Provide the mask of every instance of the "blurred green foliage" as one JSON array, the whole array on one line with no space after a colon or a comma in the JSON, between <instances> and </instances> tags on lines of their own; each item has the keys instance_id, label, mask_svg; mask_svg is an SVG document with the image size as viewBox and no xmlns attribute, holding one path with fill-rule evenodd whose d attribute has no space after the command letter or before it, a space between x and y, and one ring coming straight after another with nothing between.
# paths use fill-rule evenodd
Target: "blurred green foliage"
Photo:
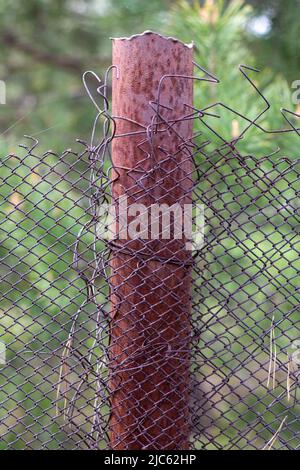
<instances>
[{"instance_id":1,"label":"blurred green foliage","mask_svg":"<svg viewBox=\"0 0 300 470\"><path fill-rule=\"evenodd\" d=\"M88 138L91 129L92 109L83 90L81 76L84 71L90 69L95 70L100 76L111 62L111 37L128 33L149 27L154 16L169 2L159 1L148 2L143 0L137 2L90 0L31 0L24 2L0 0L1 55L0 78L5 81L7 90L7 105L0 107L1 143L2 152L13 150L24 134L40 137L44 149L54 148L57 152L72 144L77 137Z\"/></svg>"},{"instance_id":2,"label":"blurred green foliage","mask_svg":"<svg viewBox=\"0 0 300 470\"><path fill-rule=\"evenodd\" d=\"M71 317L84 299L85 287L72 268L72 252L78 231L87 220L89 167L86 155L63 153L65 148L74 146L76 138L89 139L94 111L82 88L81 73L90 68L101 76L111 60L109 37L134 34L150 28L195 44L195 61L222 80L219 85L200 83L195 88L195 103L200 109L217 101L223 102L252 119L262 111L265 104L238 70L239 64L262 67L262 73L248 72L272 104L272 109L258 122L268 130L285 126L279 107L298 109L291 101L291 89L287 81L298 72L296 30L299 7L297 1L273 2L267 13L272 20L272 28L267 37L253 37L247 28L248 21L262 10L261 2L223 1L109 0L31 0L20 2L0 0L0 26L1 50L0 79L6 82L7 104L0 106L2 182L0 247L1 289L4 297L0 313L0 335L7 345L9 364L0 374L1 432L5 437L0 443L1 448L39 447L36 437L47 447L73 447L55 419L54 399L59 357L27 356L25 351L59 350L68 333ZM286 201L295 201L298 188L294 170L282 179L265 160L258 169L248 162L242 169L236 160L231 168L224 161L203 185L203 192L216 202L215 209L229 219L228 204L233 212L244 205L248 207L243 220L244 232L236 231L234 238L225 236L208 258L212 263L212 282L218 294L203 306L204 324L214 313L220 321L202 340L209 341L221 334L225 326L227 338L235 346L229 355L213 361L203 373L211 374L211 367L224 370L242 358L244 345L251 349L255 339L270 326L270 310L279 295L287 299L273 313L279 317L295 308L295 297L288 298L284 286L287 279L292 279L290 289L296 288L298 267L296 263L299 237L291 240L291 232L298 227L298 219L289 217L289 224L281 220L280 211L289 211ZM229 446L236 433L227 426L231 419L242 430L255 420L257 412L264 413L272 400L262 386L244 397L244 404L221 403L225 419L218 417L213 433L217 444ZM281 155L298 156L298 137L293 135L276 136L253 129L238 145L240 151L260 158L281 146ZM204 120L227 140L234 139L248 124L233 113L218 106L214 109L221 119L208 117ZM241 327L227 318L221 301L230 294L230 308L237 316L246 315L236 303L248 298L248 316ZM279 212L255 221L262 228L252 235L256 207L250 202L254 198L261 209L268 207L275 195L281 194L275 206ZM17 148L24 134L40 138L40 146L29 155ZM297 334L288 322L296 320L297 311L280 327L289 329L289 336L279 338L279 347L286 348ZM92 330L93 307L88 306L83 314L86 328ZM241 289L245 273L259 277L260 290L255 282ZM259 181L254 193L246 194L243 188L251 185L250 173ZM211 149L222 142L207 129L207 137L212 139ZM277 183L269 190L264 183L266 174ZM208 236L220 228L210 213L212 222ZM262 263L272 256L272 262L265 272L261 272ZM271 413L267 420L273 430L278 424ZM41 154L47 149L55 150L41 161ZM203 172L209 171L211 162L203 161ZM279 414L285 406L285 397L279 400ZM262 443L271 437L269 431L261 435ZM239 272L239 263L243 263L245 272ZM270 256L271 244L278 247ZM268 286L269 276L277 280ZM293 423L295 432L299 432L299 424ZM14 151L15 157L4 157ZM277 224L281 230L273 232ZM216 351L222 345L215 343ZM15 373L20 366L23 372ZM209 358L209 347L205 352Z\"/></svg>"},{"instance_id":3,"label":"blurred green foliage","mask_svg":"<svg viewBox=\"0 0 300 470\"><path fill-rule=\"evenodd\" d=\"M246 31L247 22L253 13L250 7L240 0L235 0L228 3L223 0L207 2L202 6L197 2L191 4L184 0L172 9L172 13L169 19L168 32L173 34L188 42L192 39L195 43L195 59L200 65L220 79L220 85L203 84L195 86L195 105L204 108L216 102L221 102L232 108L249 119L253 119L261 113L266 107L265 103L239 70L241 64L256 68L259 59L249 45L250 38ZM263 67L261 73L245 71L271 104L271 109L257 122L264 128L269 130L288 128L279 110L283 107L296 112L296 105L292 103L292 90L282 74L276 76L270 68ZM265 134L254 127L238 145L238 149L244 152L261 156L265 153L270 153L280 146L282 154L286 153L290 156L297 156L297 148L298 136L293 133L288 136L284 135ZM231 140L248 126L248 122L218 105L210 111L220 115L220 119L207 118L204 120L227 141Z\"/></svg>"},{"instance_id":4,"label":"blurred green foliage","mask_svg":"<svg viewBox=\"0 0 300 470\"><path fill-rule=\"evenodd\" d=\"M261 59L263 64L267 64L276 72L282 73L290 82L299 79L300 59L299 25L300 19L300 4L299 0L285 0L284 2L280 0L248 0L255 8L252 16L259 15L268 19L270 25L267 32L261 37L253 41L254 50Z\"/></svg>"}]
</instances>

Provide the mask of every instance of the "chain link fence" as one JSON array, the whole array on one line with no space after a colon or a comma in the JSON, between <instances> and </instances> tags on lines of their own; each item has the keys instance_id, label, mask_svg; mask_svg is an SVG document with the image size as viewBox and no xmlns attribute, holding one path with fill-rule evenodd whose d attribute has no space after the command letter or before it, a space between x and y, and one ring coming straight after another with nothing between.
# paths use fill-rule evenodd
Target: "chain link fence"
<instances>
[{"instance_id":1,"label":"chain link fence","mask_svg":"<svg viewBox=\"0 0 300 470\"><path fill-rule=\"evenodd\" d=\"M0 449L89 449L122 448L264 449L298 449L300 436L298 392L299 362L299 185L300 160L274 155L258 158L238 152L238 138L211 148L201 134L176 141L183 122L197 122L204 126L205 110L189 109L178 119L168 115L170 109L156 101L150 128L140 130L137 121L124 138L138 139L133 144L143 146L143 172L138 158L131 168L120 168L111 157L111 140L115 143L122 130L117 117L109 114L106 94L108 75L98 91L104 105L94 124L102 123L102 142L97 144L80 142L77 151L68 150L59 155L53 152L40 153L37 140L28 137L19 153L2 159L1 288L2 299L0 329L1 352L0 379ZM164 240L163 251L149 239L120 242L103 236L108 221L99 215L102 206L114 202L120 187L136 202L152 194L154 202L162 202L167 194L182 203L192 194L193 201L205 207L205 240L202 247L186 254L179 242ZM169 134L178 151L162 149L155 167L147 168L150 153L145 146L156 151Z\"/></svg>"}]
</instances>

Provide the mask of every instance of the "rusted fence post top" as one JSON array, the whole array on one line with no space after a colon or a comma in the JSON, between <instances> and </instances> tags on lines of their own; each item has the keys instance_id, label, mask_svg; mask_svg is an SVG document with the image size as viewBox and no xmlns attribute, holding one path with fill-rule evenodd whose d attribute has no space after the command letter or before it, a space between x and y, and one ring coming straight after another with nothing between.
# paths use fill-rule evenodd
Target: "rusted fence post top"
<instances>
[{"instance_id":1,"label":"rusted fence post top","mask_svg":"<svg viewBox=\"0 0 300 470\"><path fill-rule=\"evenodd\" d=\"M136 34L135 34L129 37L112 38L110 39L114 41L117 40L126 40L130 41L138 38L142 38L146 36L156 36L161 38L162 39L171 41L176 42L186 47L191 49L194 45L194 44L193 40L191 43L187 44L176 38L172 37L168 37L156 32L154 32L150 30L147 30L142 33Z\"/></svg>"}]
</instances>

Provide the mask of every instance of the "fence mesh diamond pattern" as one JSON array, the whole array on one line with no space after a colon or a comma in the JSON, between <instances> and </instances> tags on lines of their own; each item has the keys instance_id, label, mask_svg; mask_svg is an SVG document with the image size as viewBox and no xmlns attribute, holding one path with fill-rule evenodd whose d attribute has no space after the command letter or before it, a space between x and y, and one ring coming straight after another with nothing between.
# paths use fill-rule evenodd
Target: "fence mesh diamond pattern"
<instances>
[{"instance_id":1,"label":"fence mesh diamond pattern","mask_svg":"<svg viewBox=\"0 0 300 470\"><path fill-rule=\"evenodd\" d=\"M2 300L0 329L1 353L0 377L1 449L102 449L110 447L124 402L132 418L128 428L140 426L143 448L156 448L156 441L146 442L144 430L162 418L157 415L157 399L161 416L172 406L178 407L177 422L161 421L161 439L176 424L180 442L184 440L183 420L188 423L191 449L255 449L270 448L295 449L299 447L300 430L298 397L299 299L299 160L269 156L262 158L240 155L234 143L223 144L208 152L202 142L193 144L193 168L188 175L193 184L193 200L205 206L205 244L193 256L192 261L171 262L144 256L148 242L142 243L138 271L132 271L128 261L133 255L130 247L115 245L99 236L98 218L101 202L111 202L111 185L116 180L110 157L108 132L113 119L105 115L104 139L101 145L92 147L79 142L77 152L68 150L59 155L52 152L40 153L37 141L28 138L18 155L11 155L2 160L1 247L1 286ZM170 308L181 315L181 296L173 295L171 301L161 280L161 274L176 288L183 289L182 271L191 271L192 287L190 326L186 332L182 324L171 324ZM157 174L126 175L139 187L156 187L167 175L177 185L175 166L162 160ZM127 320L114 324L115 346L111 343L112 327L111 302L127 307ZM137 304L148 314L143 319L143 337L132 337ZM145 374L157 369L165 377L159 394L149 386L149 378ZM126 358L119 352L124 369L114 375L114 356L121 347L126 347ZM165 350L164 340L171 330L176 330L173 350ZM130 369L139 368L139 381L133 390L130 380ZM160 307L166 316L151 325L152 311ZM135 421L136 409L145 406L145 423ZM172 376L176 360L182 380L175 384ZM119 408L112 423L112 405L118 393ZM178 393L178 401L174 404L169 400L170 386ZM146 398L138 395L144 380L148 381ZM141 355L130 349L133 341L139 342ZM121 290L126 274L132 291ZM112 253L119 253L112 277ZM164 264L153 272L150 262ZM147 298L142 298L143 286L147 286ZM167 299L168 310L162 308ZM173 124L168 130L175 133ZM156 342L151 342L156 331Z\"/></svg>"}]
</instances>

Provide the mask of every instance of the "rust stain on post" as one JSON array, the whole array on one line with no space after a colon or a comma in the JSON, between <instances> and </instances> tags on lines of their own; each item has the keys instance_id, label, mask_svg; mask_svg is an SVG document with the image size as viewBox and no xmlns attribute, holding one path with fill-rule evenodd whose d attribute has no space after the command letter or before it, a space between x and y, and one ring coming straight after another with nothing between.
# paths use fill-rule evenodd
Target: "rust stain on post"
<instances>
[{"instance_id":1,"label":"rust stain on post","mask_svg":"<svg viewBox=\"0 0 300 470\"><path fill-rule=\"evenodd\" d=\"M190 254L185 247L185 240L164 239L152 240L148 239L115 240L111 261L111 318L109 354L110 358L110 382L111 414L109 424L110 447L114 449L187 449L189 445L189 372L190 302L191 265ZM159 83L164 75L192 75L192 48L171 38L166 38L154 33L148 32L128 39L113 39L113 65L117 66L118 72L113 74L112 92L113 96L112 111L116 121L116 134L112 146L112 159L115 166L112 191L115 204L120 196L127 196L129 205L135 203L143 204L148 208L155 203L172 205L179 202L181 206L191 202L192 180L192 158L182 146L182 138L189 139L192 135L192 121L179 119L191 112L185 105L193 105L193 80L174 77L165 78L161 83L159 114L167 121L181 120L167 130L165 124L153 125L154 110L148 102L157 102Z\"/></svg>"}]
</instances>

